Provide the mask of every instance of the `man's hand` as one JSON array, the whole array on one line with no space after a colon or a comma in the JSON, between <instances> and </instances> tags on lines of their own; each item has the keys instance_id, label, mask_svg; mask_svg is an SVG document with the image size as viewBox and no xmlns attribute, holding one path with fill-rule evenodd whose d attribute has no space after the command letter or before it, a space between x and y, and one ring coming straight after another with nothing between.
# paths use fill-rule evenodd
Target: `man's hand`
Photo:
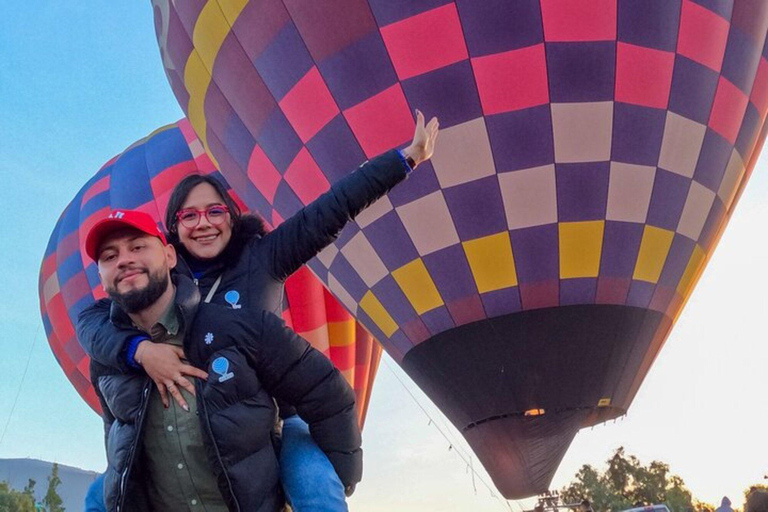
<instances>
[{"instance_id":1,"label":"man's hand","mask_svg":"<svg viewBox=\"0 0 768 512\"><path fill-rule=\"evenodd\" d=\"M149 376L155 383L160 393L163 404L167 408L170 404L168 396L168 391L181 407L188 412L189 408L181 393L179 388L182 387L195 396L195 386L185 376L207 379L208 374L200 369L184 363L185 356L181 347L145 340L138 345L135 356L136 362L141 365Z\"/></svg>"},{"instance_id":2,"label":"man's hand","mask_svg":"<svg viewBox=\"0 0 768 512\"><path fill-rule=\"evenodd\" d=\"M422 112L416 110L416 126L413 140L410 146L402 150L406 157L412 158L415 163L414 167L431 158L433 154L436 140L439 130L439 123L437 118L433 117L425 127L425 118Z\"/></svg>"}]
</instances>

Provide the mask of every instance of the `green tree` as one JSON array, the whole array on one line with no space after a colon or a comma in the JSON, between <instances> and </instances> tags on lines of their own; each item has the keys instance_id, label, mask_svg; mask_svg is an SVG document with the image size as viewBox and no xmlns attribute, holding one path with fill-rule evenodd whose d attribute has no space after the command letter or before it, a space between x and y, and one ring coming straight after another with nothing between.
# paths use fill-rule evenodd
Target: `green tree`
<instances>
[{"instance_id":1,"label":"green tree","mask_svg":"<svg viewBox=\"0 0 768 512\"><path fill-rule=\"evenodd\" d=\"M45 505L47 512L64 512L65 509L62 505L63 501L56 491L61 482L59 475L59 471L58 464L54 462L51 474L48 478L48 489L44 498L43 499L43 505Z\"/></svg>"},{"instance_id":2,"label":"green tree","mask_svg":"<svg viewBox=\"0 0 768 512\"><path fill-rule=\"evenodd\" d=\"M586 464L578 471L570 485L562 490L561 495L566 502L578 502L585 498L591 501L595 510L599 512L611 511L616 512L633 507L635 503L652 504L666 504L671 512L686 512L695 509L691 493L685 486L683 479L676 475L672 475L667 464L660 461L654 461L645 466L633 455L627 455L623 447L619 447L607 462L607 469L603 473Z\"/></svg>"},{"instance_id":3,"label":"green tree","mask_svg":"<svg viewBox=\"0 0 768 512\"><path fill-rule=\"evenodd\" d=\"M0 512L35 512L35 506L34 499L23 492L16 491L10 488L8 482L0 482Z\"/></svg>"}]
</instances>

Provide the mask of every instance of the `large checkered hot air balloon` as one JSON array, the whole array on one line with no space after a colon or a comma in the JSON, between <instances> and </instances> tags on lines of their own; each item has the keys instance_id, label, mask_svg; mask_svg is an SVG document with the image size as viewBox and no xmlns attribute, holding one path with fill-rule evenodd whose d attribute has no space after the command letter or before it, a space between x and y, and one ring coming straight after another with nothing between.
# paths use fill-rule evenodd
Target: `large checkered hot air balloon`
<instances>
[{"instance_id":1,"label":"large checkered hot air balloon","mask_svg":"<svg viewBox=\"0 0 768 512\"><path fill-rule=\"evenodd\" d=\"M40 274L39 287L42 316L51 349L68 378L85 401L96 411L100 412L100 405L89 379L89 359L77 341L74 328L79 312L106 294L100 284L96 264L84 253L84 240L90 226L116 208L137 209L150 214L161 224L172 189L185 176L195 173L218 173L187 121L183 121L161 128L134 144L105 164L81 190L67 207L55 227L46 250ZM363 424L382 349L309 271L303 268L287 280L285 287L287 302L283 315L289 325L332 360L355 390L360 424Z\"/></svg>"},{"instance_id":2,"label":"large checkered hot air balloon","mask_svg":"<svg viewBox=\"0 0 768 512\"><path fill-rule=\"evenodd\" d=\"M362 160L410 141L414 108L439 117L442 129L433 158L344 230L335 244L310 263L310 268L371 332L462 432L506 498L543 492L578 429L624 415L700 275L752 170L763 141L768 97L768 63L763 56L768 22L768 2L751 0L346 0L153 0L161 57L173 91L201 139L243 201L269 219L289 216Z\"/></svg>"}]
</instances>

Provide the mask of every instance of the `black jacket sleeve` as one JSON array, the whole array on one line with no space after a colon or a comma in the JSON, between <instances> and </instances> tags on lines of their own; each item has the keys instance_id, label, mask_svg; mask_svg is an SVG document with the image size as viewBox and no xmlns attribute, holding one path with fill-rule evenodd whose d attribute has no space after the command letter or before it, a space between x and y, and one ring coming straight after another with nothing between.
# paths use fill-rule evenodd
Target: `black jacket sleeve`
<instances>
[{"instance_id":1,"label":"black jacket sleeve","mask_svg":"<svg viewBox=\"0 0 768 512\"><path fill-rule=\"evenodd\" d=\"M99 401L102 411L101 417L104 423L104 438L105 448L108 452L108 439L110 430L115 418L112 414L100 389L98 382L98 375L100 374L100 370L103 366L92 360L90 364L90 380Z\"/></svg>"},{"instance_id":2,"label":"black jacket sleeve","mask_svg":"<svg viewBox=\"0 0 768 512\"><path fill-rule=\"evenodd\" d=\"M342 228L364 209L383 196L407 177L408 166L394 149L363 164L356 170L332 185L330 189L262 238L253 242L266 245L264 264L269 268L272 275L277 279L284 280L323 249L335 240Z\"/></svg>"},{"instance_id":3,"label":"black jacket sleeve","mask_svg":"<svg viewBox=\"0 0 768 512\"><path fill-rule=\"evenodd\" d=\"M76 331L78 340L85 351L91 358L106 366L117 368L124 372L134 371L127 365L126 352L130 340L137 336L147 337L146 333L133 329L120 329L109 320L111 301L107 299L101 299L81 312L78 316Z\"/></svg>"},{"instance_id":4,"label":"black jacket sleeve","mask_svg":"<svg viewBox=\"0 0 768 512\"><path fill-rule=\"evenodd\" d=\"M280 317L268 312L262 312L262 326L259 340L254 349L256 371L266 390L275 397L295 406L300 417L309 424L310 432L317 445L325 452L345 487L355 484L362 478L362 462L361 435L357 419L354 392L342 375L324 355L286 326Z\"/></svg>"}]
</instances>

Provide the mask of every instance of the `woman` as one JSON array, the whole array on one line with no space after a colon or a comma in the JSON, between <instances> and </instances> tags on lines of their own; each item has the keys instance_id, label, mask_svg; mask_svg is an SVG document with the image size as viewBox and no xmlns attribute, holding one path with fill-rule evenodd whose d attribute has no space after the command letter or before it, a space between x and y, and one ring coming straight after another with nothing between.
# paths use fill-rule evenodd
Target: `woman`
<instances>
[{"instance_id":1,"label":"woman","mask_svg":"<svg viewBox=\"0 0 768 512\"><path fill-rule=\"evenodd\" d=\"M235 308L254 307L281 314L284 280L332 242L347 222L405 178L410 170L431 157L439 126L435 117L426 126L423 114L417 111L416 128L412 144L402 151L390 151L368 162L332 186L330 190L267 234L258 217L244 216L221 184L210 177L196 175L185 178L173 191L166 214L166 225L180 256L176 271L193 275L205 300ZM119 330L108 321L109 301L101 301L80 314L77 329L78 339L88 354L96 361L130 370L144 370L154 380L166 408L170 405L168 393L186 410L187 404L184 394L194 396L194 385L185 377L207 378L205 372L182 362L184 355L181 348L150 342L145 332ZM283 447L280 454L281 480L289 500L297 512L305 510L346 510L344 494L350 495L353 489L344 489L328 460L311 439L306 424L287 407L281 407L281 415L285 420L283 430Z\"/></svg>"}]
</instances>

